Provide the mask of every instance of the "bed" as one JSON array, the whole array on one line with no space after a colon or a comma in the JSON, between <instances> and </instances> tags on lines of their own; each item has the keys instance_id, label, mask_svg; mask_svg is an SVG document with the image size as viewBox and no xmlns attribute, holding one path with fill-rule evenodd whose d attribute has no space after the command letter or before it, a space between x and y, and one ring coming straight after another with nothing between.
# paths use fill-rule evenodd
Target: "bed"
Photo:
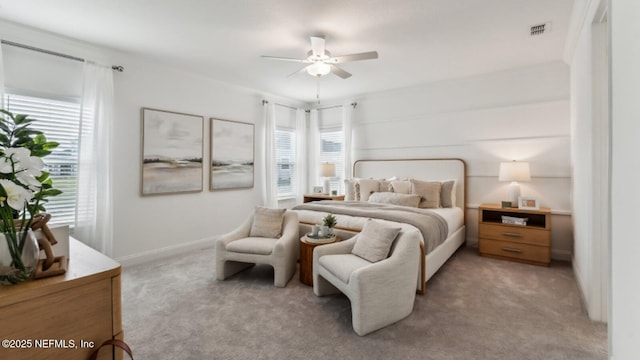
<instances>
[{"instance_id":1,"label":"bed","mask_svg":"<svg viewBox=\"0 0 640 360\"><path fill-rule=\"evenodd\" d=\"M426 291L426 283L449 258L466 240L466 165L463 160L452 158L433 159L358 160L353 165L353 179L386 179L381 183L379 192L387 192L387 190L405 192L396 181L403 181L407 179L415 179L415 183L428 182L452 183L450 203L444 208L440 207L425 209L417 209L392 203L378 204L363 198L353 199L353 194L347 194L346 201L322 201L303 204L292 208L298 213L300 236L310 232L312 225L321 223L323 217L330 213L334 214L338 220L334 232L344 240L358 233L370 217L398 224L404 231L412 232L421 239L421 266L417 289L420 294ZM364 195L374 193L360 188L356 192ZM390 194L377 194L377 199ZM360 181L362 186L370 180ZM396 188L389 184L393 181ZM421 197L420 204L426 198ZM351 184L345 183L347 187Z\"/></svg>"}]
</instances>

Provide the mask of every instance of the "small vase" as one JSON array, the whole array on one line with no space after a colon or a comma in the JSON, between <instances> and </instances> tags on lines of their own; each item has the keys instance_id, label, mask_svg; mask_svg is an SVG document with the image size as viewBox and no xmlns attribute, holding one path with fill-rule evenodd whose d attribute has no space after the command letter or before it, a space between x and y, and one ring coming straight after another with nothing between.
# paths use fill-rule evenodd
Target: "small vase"
<instances>
[{"instance_id":1,"label":"small vase","mask_svg":"<svg viewBox=\"0 0 640 360\"><path fill-rule=\"evenodd\" d=\"M31 229L25 231L19 231L14 235L10 233L0 233L0 283L5 285L18 284L31 278L35 272L37 263L39 259L39 248L36 237Z\"/></svg>"}]
</instances>

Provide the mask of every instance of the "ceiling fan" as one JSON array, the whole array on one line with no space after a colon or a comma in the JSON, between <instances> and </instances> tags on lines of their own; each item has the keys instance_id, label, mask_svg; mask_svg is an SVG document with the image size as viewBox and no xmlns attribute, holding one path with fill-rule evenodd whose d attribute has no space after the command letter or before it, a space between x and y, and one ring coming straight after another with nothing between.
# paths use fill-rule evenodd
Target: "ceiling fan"
<instances>
[{"instance_id":1,"label":"ceiling fan","mask_svg":"<svg viewBox=\"0 0 640 360\"><path fill-rule=\"evenodd\" d=\"M374 59L378 59L378 53L375 51L353 54L344 55L332 57L330 52L325 47L325 40L324 36L311 36L311 50L309 50L305 59L298 59L285 57L267 56L261 56L264 58L287 61L297 62L309 64L289 75L289 77L306 71L308 73L313 76L320 77L325 75L331 72L343 79L349 78L352 74L337 66L336 64L362 60Z\"/></svg>"}]
</instances>

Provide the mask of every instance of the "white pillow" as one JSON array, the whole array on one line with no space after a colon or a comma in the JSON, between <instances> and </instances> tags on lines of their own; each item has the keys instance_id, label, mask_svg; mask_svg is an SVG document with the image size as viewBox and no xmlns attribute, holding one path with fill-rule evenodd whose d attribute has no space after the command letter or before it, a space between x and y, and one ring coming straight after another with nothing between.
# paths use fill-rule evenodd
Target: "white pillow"
<instances>
[{"instance_id":1,"label":"white pillow","mask_svg":"<svg viewBox=\"0 0 640 360\"><path fill-rule=\"evenodd\" d=\"M368 201L376 203L390 204L417 208L420 202L421 198L419 195L409 194L403 194L391 192L378 192L370 195Z\"/></svg>"},{"instance_id":2,"label":"white pillow","mask_svg":"<svg viewBox=\"0 0 640 360\"><path fill-rule=\"evenodd\" d=\"M359 187L359 192L360 196L359 201L368 201L369 197L372 193L380 191L380 181L376 179L361 179L358 181Z\"/></svg>"},{"instance_id":3,"label":"white pillow","mask_svg":"<svg viewBox=\"0 0 640 360\"><path fill-rule=\"evenodd\" d=\"M411 182L408 180L398 180L394 181L391 181L390 185L390 189L389 191L397 193L406 194L411 194Z\"/></svg>"},{"instance_id":4,"label":"white pillow","mask_svg":"<svg viewBox=\"0 0 640 360\"><path fill-rule=\"evenodd\" d=\"M441 207L445 208L449 208L456 207L456 180L447 180L442 182L441 193L440 197Z\"/></svg>"},{"instance_id":5,"label":"white pillow","mask_svg":"<svg viewBox=\"0 0 640 360\"><path fill-rule=\"evenodd\" d=\"M351 201L358 200L359 196L358 196L356 187L359 180L358 178L354 178L350 179L346 179L344 180L345 188L345 201Z\"/></svg>"},{"instance_id":6,"label":"white pillow","mask_svg":"<svg viewBox=\"0 0 640 360\"><path fill-rule=\"evenodd\" d=\"M377 262L386 258L387 258L391 247L394 241L401 230L401 227L391 227L391 226L381 222L369 219L365 224L356 241L351 253L371 262Z\"/></svg>"}]
</instances>

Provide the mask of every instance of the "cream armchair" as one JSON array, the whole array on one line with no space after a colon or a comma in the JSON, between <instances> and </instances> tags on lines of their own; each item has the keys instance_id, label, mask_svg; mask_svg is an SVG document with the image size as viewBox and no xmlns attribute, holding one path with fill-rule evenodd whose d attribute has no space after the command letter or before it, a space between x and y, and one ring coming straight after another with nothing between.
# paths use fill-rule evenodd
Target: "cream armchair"
<instances>
[{"instance_id":1,"label":"cream armchair","mask_svg":"<svg viewBox=\"0 0 640 360\"><path fill-rule=\"evenodd\" d=\"M352 310L352 325L355 332L362 336L396 322L408 316L413 310L420 264L420 235L414 231L407 232L401 231L391 246L390 255L385 259L373 263L350 253L361 234L357 235L348 240L341 242L315 247L313 257L313 278L314 294L321 296L342 292L349 298Z\"/></svg>"},{"instance_id":2,"label":"cream armchair","mask_svg":"<svg viewBox=\"0 0 640 360\"><path fill-rule=\"evenodd\" d=\"M218 280L224 280L233 275L256 264L268 264L274 267L274 286L279 287L285 287L295 272L297 260L299 253L298 220L296 212L286 211L284 216L280 238L256 237L250 236L255 214L248 218L240 227L229 233L220 236L216 241L215 247L216 251L216 276Z\"/></svg>"}]
</instances>

